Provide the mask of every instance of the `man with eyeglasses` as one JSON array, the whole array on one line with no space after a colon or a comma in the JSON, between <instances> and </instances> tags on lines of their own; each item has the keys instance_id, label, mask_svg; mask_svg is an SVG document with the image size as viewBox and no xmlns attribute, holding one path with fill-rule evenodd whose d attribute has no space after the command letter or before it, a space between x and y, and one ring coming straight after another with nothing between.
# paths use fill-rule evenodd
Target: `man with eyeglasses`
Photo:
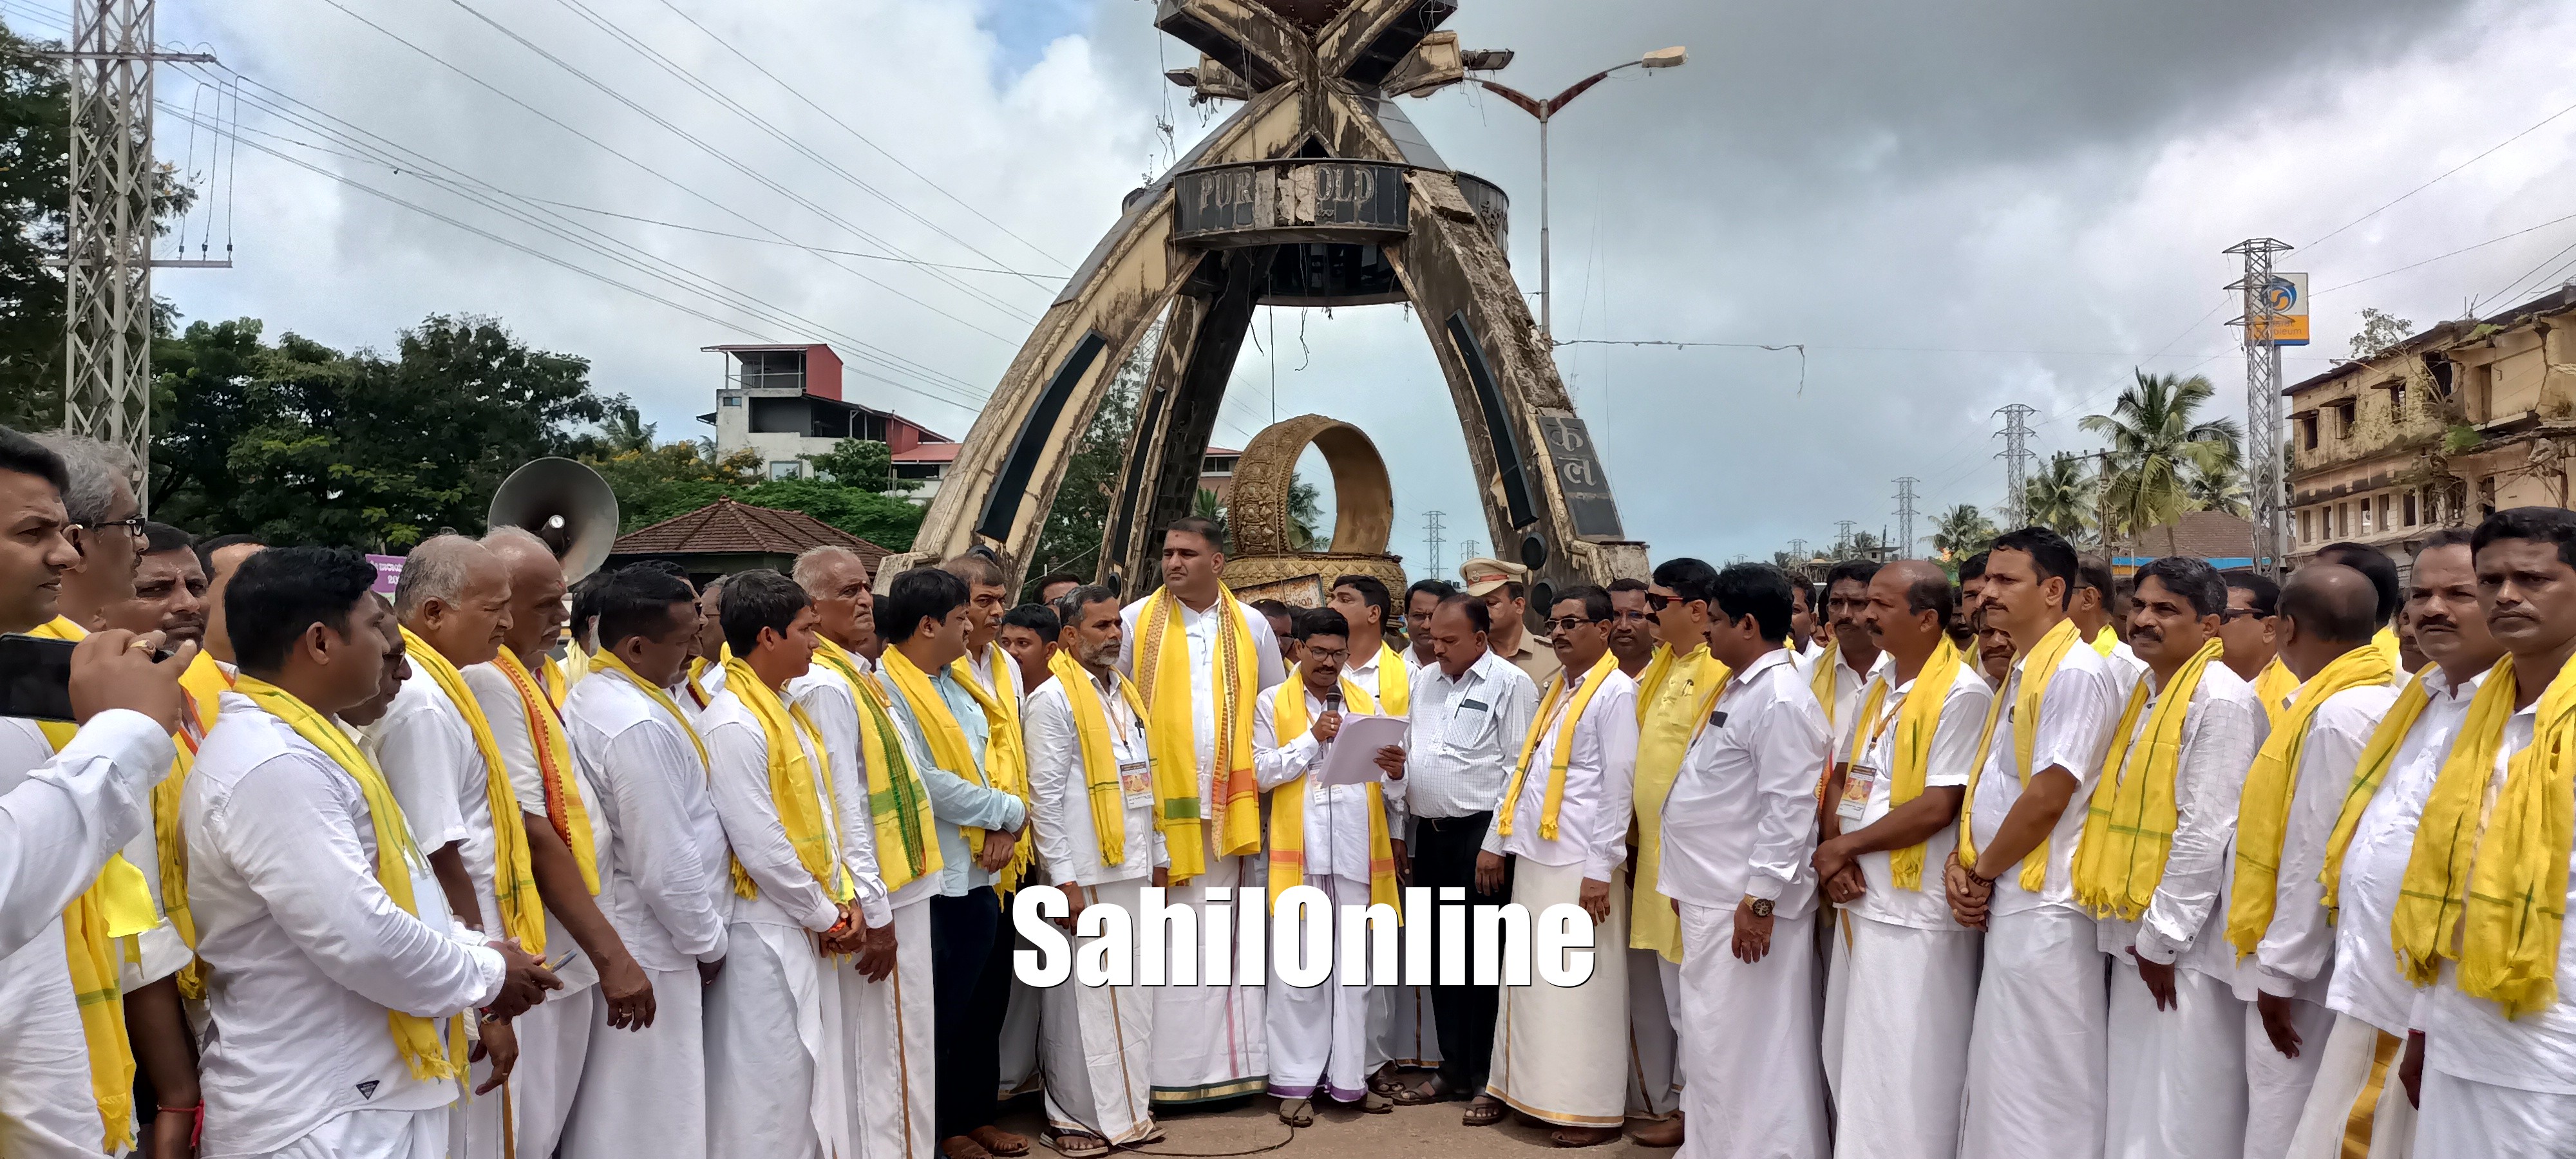
<instances>
[{"instance_id":1,"label":"man with eyeglasses","mask_svg":"<svg viewBox=\"0 0 2576 1159\"><path fill-rule=\"evenodd\" d=\"M1609 647L1622 673L1636 681L1643 677L1657 647L1654 615L1648 606L1648 586L1644 580L1622 577L1608 586L1612 607L1612 616L1609 627Z\"/></svg>"},{"instance_id":2,"label":"man with eyeglasses","mask_svg":"<svg viewBox=\"0 0 2576 1159\"><path fill-rule=\"evenodd\" d=\"M2279 585L2254 571L2241 570L2222 573L2227 589L2227 604L2218 633L2223 647L2223 660L2238 676L2252 684L2273 724L2277 726L2300 682L2281 661L2277 645Z\"/></svg>"},{"instance_id":3,"label":"man with eyeglasses","mask_svg":"<svg viewBox=\"0 0 2576 1159\"><path fill-rule=\"evenodd\" d=\"M1634 682L1619 670L1609 648L1610 596L1588 584L1563 593L1553 603L1547 625L1561 668L1542 699L1532 734L1504 791L1476 867L1479 885L1489 892L1501 886L1508 856L1513 868L1512 901L1536 915L1557 904L1577 903L1592 917L1596 946L1618 946L1628 939L1623 883L1637 735ZM1506 987L1488 1091L1531 1117L1559 1126L1551 1137L1558 1146L1590 1146L1617 1138L1626 1103L1627 971L1603 967L1577 986L1561 987L1540 979L1525 987Z\"/></svg>"}]
</instances>

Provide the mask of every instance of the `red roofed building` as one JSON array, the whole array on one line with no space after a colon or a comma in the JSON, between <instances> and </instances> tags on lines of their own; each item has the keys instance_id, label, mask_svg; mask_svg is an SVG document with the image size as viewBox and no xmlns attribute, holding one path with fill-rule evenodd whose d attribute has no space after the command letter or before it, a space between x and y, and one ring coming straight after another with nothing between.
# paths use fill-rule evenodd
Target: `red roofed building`
<instances>
[{"instance_id":1,"label":"red roofed building","mask_svg":"<svg viewBox=\"0 0 2576 1159\"><path fill-rule=\"evenodd\" d=\"M754 568L788 569L797 555L816 546L846 546L858 554L872 571L890 550L823 522L802 512L761 507L722 497L712 504L618 537L604 566L612 568L662 558L682 565L695 582Z\"/></svg>"}]
</instances>

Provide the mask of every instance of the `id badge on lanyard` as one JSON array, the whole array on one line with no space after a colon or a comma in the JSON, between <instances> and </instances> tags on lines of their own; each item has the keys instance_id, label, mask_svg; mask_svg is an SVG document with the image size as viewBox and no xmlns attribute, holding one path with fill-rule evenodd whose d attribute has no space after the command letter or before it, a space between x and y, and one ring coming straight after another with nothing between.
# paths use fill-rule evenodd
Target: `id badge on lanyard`
<instances>
[{"instance_id":1,"label":"id badge on lanyard","mask_svg":"<svg viewBox=\"0 0 2576 1159\"><path fill-rule=\"evenodd\" d=\"M1847 767L1843 792L1838 805L1838 816L1847 825L1857 824L1862 820L1870 797L1879 780L1880 771L1866 763L1853 763Z\"/></svg>"}]
</instances>

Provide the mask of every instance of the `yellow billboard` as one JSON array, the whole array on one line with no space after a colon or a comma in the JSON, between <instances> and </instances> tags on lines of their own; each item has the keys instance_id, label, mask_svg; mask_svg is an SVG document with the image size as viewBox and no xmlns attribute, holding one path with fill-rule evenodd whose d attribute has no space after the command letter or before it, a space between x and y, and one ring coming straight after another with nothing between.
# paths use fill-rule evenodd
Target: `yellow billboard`
<instances>
[{"instance_id":1,"label":"yellow billboard","mask_svg":"<svg viewBox=\"0 0 2576 1159\"><path fill-rule=\"evenodd\" d=\"M2250 292L2245 314L2248 343L2259 344L2268 340L2272 346L2303 346L2310 343L2310 326L2308 292L2308 275L2304 273L2276 273L2259 292L2259 300Z\"/></svg>"}]
</instances>

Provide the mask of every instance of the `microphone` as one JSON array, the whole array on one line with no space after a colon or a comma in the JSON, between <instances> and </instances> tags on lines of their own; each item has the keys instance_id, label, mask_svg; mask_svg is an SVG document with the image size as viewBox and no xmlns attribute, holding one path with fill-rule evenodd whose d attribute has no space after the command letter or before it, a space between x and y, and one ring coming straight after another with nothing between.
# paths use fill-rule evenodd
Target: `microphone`
<instances>
[{"instance_id":1,"label":"microphone","mask_svg":"<svg viewBox=\"0 0 2576 1159\"><path fill-rule=\"evenodd\" d=\"M1338 688L1327 692L1324 697L1328 712L1340 712L1343 704L1343 697Z\"/></svg>"}]
</instances>

